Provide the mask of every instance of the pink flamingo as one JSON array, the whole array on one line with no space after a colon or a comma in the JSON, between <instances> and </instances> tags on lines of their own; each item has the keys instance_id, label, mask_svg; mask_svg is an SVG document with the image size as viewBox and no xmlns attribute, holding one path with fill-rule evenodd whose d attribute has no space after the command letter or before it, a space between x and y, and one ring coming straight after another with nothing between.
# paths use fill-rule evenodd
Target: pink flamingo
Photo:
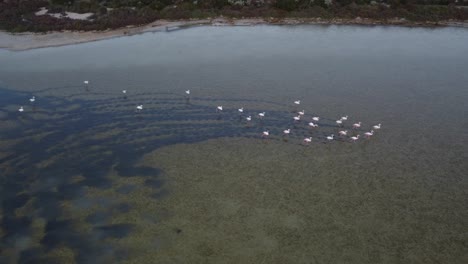
<instances>
[{"instance_id":1,"label":"pink flamingo","mask_svg":"<svg viewBox=\"0 0 468 264\"><path fill-rule=\"evenodd\" d=\"M361 127L361 122L360 122L353 124L353 128L356 129Z\"/></svg>"},{"instance_id":2,"label":"pink flamingo","mask_svg":"<svg viewBox=\"0 0 468 264\"><path fill-rule=\"evenodd\" d=\"M367 138L371 137L374 133L374 130L369 131L371 132L365 132L364 134Z\"/></svg>"}]
</instances>

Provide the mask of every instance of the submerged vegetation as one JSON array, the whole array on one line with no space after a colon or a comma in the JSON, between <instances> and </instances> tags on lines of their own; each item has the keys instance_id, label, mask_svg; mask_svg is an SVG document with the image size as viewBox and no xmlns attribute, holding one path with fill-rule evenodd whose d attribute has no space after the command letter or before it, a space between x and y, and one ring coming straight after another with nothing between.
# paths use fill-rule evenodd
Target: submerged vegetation
<instances>
[{"instance_id":1,"label":"submerged vegetation","mask_svg":"<svg viewBox=\"0 0 468 264\"><path fill-rule=\"evenodd\" d=\"M435 22L449 20L463 21L468 19L468 0L379 0L375 1L367 0L189 0L53 0L1 0L0 5L0 29L15 32L23 32L27 31L42 32L57 30L101 30L112 29L132 25L140 25L149 23L159 19L177 20L182 19L197 19L224 16L230 18L252 18L260 17L278 19L292 17L292 18L355 19L356 17L375 20L383 23L396 18L406 21L417 22ZM89 12L89 16L83 19L67 16L68 12L81 14Z\"/></svg>"}]
</instances>

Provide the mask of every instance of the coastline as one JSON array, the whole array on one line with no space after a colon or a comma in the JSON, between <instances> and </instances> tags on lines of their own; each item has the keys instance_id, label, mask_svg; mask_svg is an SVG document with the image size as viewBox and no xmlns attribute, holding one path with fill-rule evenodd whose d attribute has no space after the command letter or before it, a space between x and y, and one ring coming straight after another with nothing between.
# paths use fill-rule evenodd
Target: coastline
<instances>
[{"instance_id":1,"label":"coastline","mask_svg":"<svg viewBox=\"0 0 468 264\"><path fill-rule=\"evenodd\" d=\"M42 33L22 33L14 34L0 30L0 49L5 49L11 51L21 51L33 49L77 44L101 40L150 32L166 31L167 28L175 28L197 26L201 25L222 26L243 26L266 25L357 25L372 26L376 25L387 26L428 27L459 27L468 28L468 22L464 21L445 21L433 22L429 21L419 22L415 22L397 18L383 21L363 18L345 19L298 18L284 18L280 19L274 18L257 18L235 19L220 17L219 18L192 20L182 20L178 21L158 20L148 24L139 26L129 26L117 29L102 31L66 31Z\"/></svg>"}]
</instances>

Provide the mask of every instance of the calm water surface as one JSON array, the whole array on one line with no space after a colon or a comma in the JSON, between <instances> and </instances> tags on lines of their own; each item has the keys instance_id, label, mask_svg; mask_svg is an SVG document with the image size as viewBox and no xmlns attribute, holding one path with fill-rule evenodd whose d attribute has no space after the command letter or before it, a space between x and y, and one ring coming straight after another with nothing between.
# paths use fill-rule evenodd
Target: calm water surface
<instances>
[{"instance_id":1,"label":"calm water surface","mask_svg":"<svg viewBox=\"0 0 468 264\"><path fill-rule=\"evenodd\" d=\"M0 263L170 263L468 263L468 133L468 73L468 30L454 28L432 29L389 27L323 26L256 26L252 27L198 27L167 33L151 33L77 45L16 52L0 51ZM351 136L361 135L379 122L383 127L371 138L351 143L348 137L338 137L338 131L345 128ZM294 123L292 118L297 110L305 110L304 122ZM309 129L307 124L313 116L320 116L319 128ZM345 115L350 116L343 128L336 127L335 120ZM302 138L313 136L310 146L302 146ZM273 135L268 139L260 139L261 132L267 130ZM360 120L363 127L353 130L350 125ZM283 137L282 130L292 128L291 136ZM337 136L331 143L325 140L331 133ZM214 111L219 104L225 108L221 114ZM137 112L135 106L144 104L143 112ZM267 115L261 120L256 117L263 110ZM253 115L253 122L244 121L247 115ZM292 102L299 99L302 104L297 108ZM238 107L244 107L245 113L239 116ZM83 80L90 80L89 88L83 85ZM191 90L190 98L184 95L187 89ZM34 94L35 104L28 100ZM23 105L25 112L16 111Z\"/></svg>"}]
</instances>

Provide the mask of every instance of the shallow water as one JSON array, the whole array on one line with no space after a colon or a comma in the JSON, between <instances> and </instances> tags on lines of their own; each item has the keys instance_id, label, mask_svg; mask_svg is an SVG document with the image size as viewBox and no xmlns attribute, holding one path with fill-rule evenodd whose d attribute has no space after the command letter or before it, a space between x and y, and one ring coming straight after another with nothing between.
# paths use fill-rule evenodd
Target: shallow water
<instances>
[{"instance_id":1,"label":"shallow water","mask_svg":"<svg viewBox=\"0 0 468 264\"><path fill-rule=\"evenodd\" d=\"M468 31L454 28L432 29L388 27L320 26L257 26L253 27L199 27L167 33L151 33L77 45L17 52L0 51L0 173L1 224L0 233L0 263L66 263L153 263L154 259L171 263L468 263L468 219L468 165L467 102ZM325 137L340 131L334 121L344 115L351 116L344 126L353 135L361 134L380 122L383 128L370 139L354 143L342 136L329 143ZM308 129L306 122L294 123L292 118L297 110L305 110L305 119L320 115L319 129ZM313 141L308 147L300 143L305 136L313 136ZM351 123L363 121L362 129L352 130ZM273 135L267 140L260 137L265 129ZM285 128L292 128L291 136L280 135ZM217 104L225 106L222 114L215 111ZM34 105L27 100L33 94L38 98ZM82 80L90 80L91 86L83 87ZM144 111L135 111L138 104L144 104ZM246 115L253 115L253 122L245 122ZM292 102L298 99L303 103L296 108ZM240 106L246 109L241 117L237 110ZM185 89L192 89L190 97L184 96ZM265 119L258 119L257 114L264 111ZM23 114L17 111L20 105L25 107Z\"/></svg>"}]
</instances>

